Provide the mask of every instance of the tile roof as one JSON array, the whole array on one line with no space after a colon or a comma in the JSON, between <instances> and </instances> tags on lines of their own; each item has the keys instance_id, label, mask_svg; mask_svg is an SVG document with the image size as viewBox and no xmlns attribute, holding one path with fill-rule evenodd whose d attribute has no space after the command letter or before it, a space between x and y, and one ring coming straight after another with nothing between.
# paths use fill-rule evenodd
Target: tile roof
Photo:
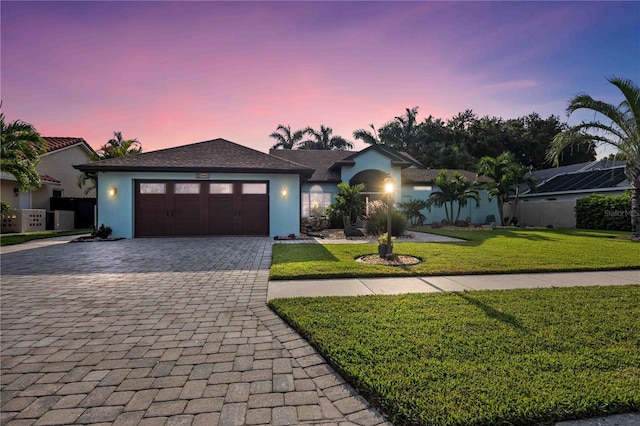
<instances>
[{"instance_id":1,"label":"tile roof","mask_svg":"<svg viewBox=\"0 0 640 426\"><path fill-rule=\"evenodd\" d=\"M48 175L39 175L40 179L43 183L49 183L60 184L61 182L61 181Z\"/></svg>"},{"instance_id":2,"label":"tile roof","mask_svg":"<svg viewBox=\"0 0 640 426\"><path fill-rule=\"evenodd\" d=\"M327 150L280 150L272 149L268 152L274 156L298 163L314 169L313 174L309 180L311 182L341 182L340 169L330 169L334 164L353 154L355 151Z\"/></svg>"},{"instance_id":3,"label":"tile roof","mask_svg":"<svg viewBox=\"0 0 640 426\"><path fill-rule=\"evenodd\" d=\"M406 168L401 171L403 183L433 183L435 179L442 169L430 169ZM486 183L491 182L491 179L483 176L477 177L476 173L464 170L448 170L448 176L454 175L452 174L456 172L471 181L476 181L479 183Z\"/></svg>"},{"instance_id":4,"label":"tile roof","mask_svg":"<svg viewBox=\"0 0 640 426\"><path fill-rule=\"evenodd\" d=\"M71 137L54 137L42 136L45 141L47 150L48 153L79 144L83 145L90 150L93 151L93 150L83 138Z\"/></svg>"},{"instance_id":5,"label":"tile roof","mask_svg":"<svg viewBox=\"0 0 640 426\"><path fill-rule=\"evenodd\" d=\"M220 138L206 141L144 153L133 156L113 158L75 166L78 170L85 171L162 171L185 172L270 172L300 174L304 176L310 176L313 170L302 165L231 142L224 139Z\"/></svg>"}]
</instances>

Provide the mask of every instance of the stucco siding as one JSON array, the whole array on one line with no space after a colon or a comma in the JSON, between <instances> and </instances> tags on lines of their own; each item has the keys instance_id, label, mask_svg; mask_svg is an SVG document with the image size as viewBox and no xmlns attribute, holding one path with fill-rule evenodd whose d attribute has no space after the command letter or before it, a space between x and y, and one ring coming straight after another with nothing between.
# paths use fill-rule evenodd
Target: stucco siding
<instances>
[{"instance_id":1,"label":"stucco siding","mask_svg":"<svg viewBox=\"0 0 640 426\"><path fill-rule=\"evenodd\" d=\"M480 190L480 206L476 207L476 202L472 200L460 211L459 220L464 220L470 216L472 224L483 224L488 216L493 214L496 219L496 223L500 221L499 211L496 198L489 200L486 190ZM431 190L423 191L415 191L413 185L403 185L402 192L402 201L409 201L413 199L427 200L432 192L438 190L437 186L433 186ZM425 224L429 224L434 222L438 222L446 219L444 206L439 208L434 206L430 211L426 209L421 212L426 216ZM454 203L455 210L458 211L458 204Z\"/></svg>"},{"instance_id":2,"label":"stucco siding","mask_svg":"<svg viewBox=\"0 0 640 426\"><path fill-rule=\"evenodd\" d=\"M401 179L401 171L400 167L392 167L392 162L390 158L374 150L369 150L358 155L354 158L355 164L354 166L343 166L341 169L341 176L342 182L347 183L358 173L367 170L378 170L390 174L396 188L400 187ZM401 201L401 192L397 190L394 193L395 202Z\"/></svg>"},{"instance_id":3,"label":"stucco siding","mask_svg":"<svg viewBox=\"0 0 640 426\"><path fill-rule=\"evenodd\" d=\"M133 173L99 172L98 177L98 225L104 224L113 228L113 237L133 238L134 234L134 204L135 200L134 185L134 180L195 180L195 173ZM224 180L229 181L269 181L269 218L270 236L298 234L300 230L300 187L298 175L246 173L221 173L217 174L211 173L209 179L197 179L203 182ZM113 198L109 198L107 189L114 185L117 189L117 195ZM283 191L286 190L286 196Z\"/></svg>"},{"instance_id":4,"label":"stucco siding","mask_svg":"<svg viewBox=\"0 0 640 426\"><path fill-rule=\"evenodd\" d=\"M78 177L81 173L72 167L72 165L83 164L91 160L90 156L86 149L79 145L59 150L43 156L37 168L38 172L42 175L49 175L60 181L60 186L51 187L49 193L54 189L63 189L63 197L95 197L95 191L91 191L85 195L84 188L78 187Z\"/></svg>"}]
</instances>

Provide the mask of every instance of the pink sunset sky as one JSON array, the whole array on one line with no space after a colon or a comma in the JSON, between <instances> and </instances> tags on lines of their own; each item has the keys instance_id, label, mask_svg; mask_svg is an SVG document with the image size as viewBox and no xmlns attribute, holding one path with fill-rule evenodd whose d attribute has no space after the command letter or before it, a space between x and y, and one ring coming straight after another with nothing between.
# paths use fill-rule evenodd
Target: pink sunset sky
<instances>
[{"instance_id":1,"label":"pink sunset sky","mask_svg":"<svg viewBox=\"0 0 640 426\"><path fill-rule=\"evenodd\" d=\"M19 119L32 123L42 135L82 137L96 149L110 139L115 129L128 138L138 138L145 152L220 137L266 152L275 142L268 136L280 123L295 128L331 126L335 133L353 141L352 132L373 123L377 128L404 112L407 107L419 106L419 120L431 115L445 120L468 108L479 114L512 118L537 112L544 117L557 114L564 121L567 99L581 91L616 104L621 97L605 79L613 75L640 81L640 2L49 2L1 2L1 107L8 121Z\"/></svg>"}]
</instances>

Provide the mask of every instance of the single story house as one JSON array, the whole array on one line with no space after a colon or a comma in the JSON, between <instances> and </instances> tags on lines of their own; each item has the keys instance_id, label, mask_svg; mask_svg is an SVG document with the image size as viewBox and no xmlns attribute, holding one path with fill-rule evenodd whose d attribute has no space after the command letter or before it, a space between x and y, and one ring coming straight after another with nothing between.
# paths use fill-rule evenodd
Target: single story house
<instances>
[{"instance_id":1,"label":"single story house","mask_svg":"<svg viewBox=\"0 0 640 426\"><path fill-rule=\"evenodd\" d=\"M394 182L400 183L400 190L394 193L395 203L414 198L426 199L434 189L432 183L439 170L426 169L410 155L377 145L358 151L272 150L268 154L222 139L217 139L131 156L110 159L74 166L82 172L98 172L98 223L112 227L114 237L126 237L196 235L267 235L271 236L299 234L301 218L319 213L332 202L339 182L365 184L365 196L373 200L383 194L383 180L390 175ZM489 202L483 190L483 202L478 209L473 202L461 213L461 218L470 217L474 223L483 222L488 215L499 216L496 201ZM444 220L444 213L437 210L427 214L428 222ZM472 172L461 172L471 179L476 178Z\"/></svg>"},{"instance_id":2,"label":"single story house","mask_svg":"<svg viewBox=\"0 0 640 426\"><path fill-rule=\"evenodd\" d=\"M512 199L505 207L505 215L509 216L515 207L515 214L519 219L519 223L529 226L552 226L556 228L574 228L576 224L575 210L576 200L597 193L605 195L619 195L632 188L624 173L625 162L604 159L596 161L587 162L531 172L531 176L537 180L537 188L532 191L524 188L517 207Z\"/></svg>"}]
</instances>

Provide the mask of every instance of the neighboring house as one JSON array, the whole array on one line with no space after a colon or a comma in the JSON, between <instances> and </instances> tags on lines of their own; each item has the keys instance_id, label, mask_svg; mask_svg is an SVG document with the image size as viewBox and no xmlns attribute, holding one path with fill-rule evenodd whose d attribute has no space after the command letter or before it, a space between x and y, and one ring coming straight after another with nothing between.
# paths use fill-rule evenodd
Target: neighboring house
<instances>
[{"instance_id":1,"label":"neighboring house","mask_svg":"<svg viewBox=\"0 0 640 426\"><path fill-rule=\"evenodd\" d=\"M86 194L84 188L79 188L78 183L79 172L73 168L73 165L90 161L93 150L84 139L68 137L42 137L45 141L47 152L43 154L36 168L42 181L42 187L34 191L20 191L15 178L7 174L1 174L0 198L10 203L10 209L41 209L50 210L50 198L73 197L95 197L95 189Z\"/></svg>"},{"instance_id":2,"label":"neighboring house","mask_svg":"<svg viewBox=\"0 0 640 426\"><path fill-rule=\"evenodd\" d=\"M625 161L604 160L582 163L566 166L535 171L531 174L537 181L537 186L534 191L526 190L521 194L516 213L519 219L519 223L529 226L552 226L558 228L572 228L576 226L575 210L576 200L597 193L605 195L618 195L631 188L624 172ZM507 206L505 215L509 216L514 204L513 199Z\"/></svg>"},{"instance_id":3,"label":"neighboring house","mask_svg":"<svg viewBox=\"0 0 640 426\"><path fill-rule=\"evenodd\" d=\"M208 141L140 154L136 156L116 158L75 166L79 171L98 172L98 223L113 227L113 237L131 237L177 235L287 235L300 233L301 218L323 211L332 201L340 182L365 184L365 196L374 199L382 196L382 181L390 174L394 182L402 182L401 190L395 192L395 203L415 198L426 199L433 189L431 185L438 171L425 169L411 156L380 146L372 146L359 152L337 151L287 150L264 153L221 139ZM484 194L481 208L476 209L474 203L462 212L461 218L471 217L473 222L483 222L488 214L498 216L496 201L489 202ZM436 211L425 214L434 220L444 219L444 213ZM464 172L472 180L475 176L471 172Z\"/></svg>"}]
</instances>

